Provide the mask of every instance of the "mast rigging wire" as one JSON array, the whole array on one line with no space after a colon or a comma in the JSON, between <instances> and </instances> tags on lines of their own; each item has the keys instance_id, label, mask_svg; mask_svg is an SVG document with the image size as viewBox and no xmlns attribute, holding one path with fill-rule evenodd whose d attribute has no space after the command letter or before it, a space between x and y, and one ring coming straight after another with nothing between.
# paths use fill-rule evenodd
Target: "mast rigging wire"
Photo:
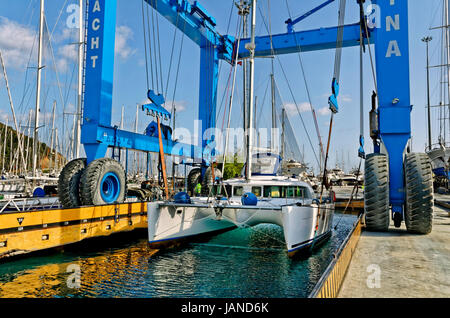
<instances>
[{"instance_id":1,"label":"mast rigging wire","mask_svg":"<svg viewBox=\"0 0 450 318\"><path fill-rule=\"evenodd\" d=\"M285 72L284 68L278 55L274 55L277 60L279 64L282 71L282 73L286 82L292 98L295 105L301 121L303 127L312 150L314 156L319 167L320 167L320 162L318 158L315 150L310 136L306 128L306 125L298 105L295 98L292 88ZM269 27L267 25L266 21L260 10L260 12L262 16L262 19L264 24L267 31L270 35L270 38L272 38ZM271 41L271 47L272 45L272 39ZM273 51L273 46L272 49Z\"/></svg>"},{"instance_id":2,"label":"mast rigging wire","mask_svg":"<svg viewBox=\"0 0 450 318\"><path fill-rule=\"evenodd\" d=\"M323 161L324 157L324 151L322 139L315 110L313 106L312 100L310 92L308 83L306 79L306 76L303 62L301 54L301 46L300 46L294 33L293 32L293 37L297 46L299 51L297 54L300 65L306 91L310 107L313 117L317 136L318 136L319 143L320 149L320 156ZM292 19L291 15L291 11L287 0L285 1L288 13L291 19ZM271 36L271 47L272 45L272 34ZM319 163L319 167L320 169L320 165Z\"/></svg>"}]
</instances>

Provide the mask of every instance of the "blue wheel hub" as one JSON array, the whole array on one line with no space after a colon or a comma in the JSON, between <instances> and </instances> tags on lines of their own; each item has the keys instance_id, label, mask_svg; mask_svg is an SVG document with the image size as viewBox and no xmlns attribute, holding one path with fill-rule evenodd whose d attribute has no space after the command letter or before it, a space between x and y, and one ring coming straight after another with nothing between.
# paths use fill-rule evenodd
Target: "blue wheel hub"
<instances>
[{"instance_id":1,"label":"blue wheel hub","mask_svg":"<svg viewBox=\"0 0 450 318\"><path fill-rule=\"evenodd\" d=\"M102 199L107 203L112 203L116 201L119 196L121 188L121 185L118 177L115 173L109 172L102 178L102 180L100 184L100 191Z\"/></svg>"}]
</instances>

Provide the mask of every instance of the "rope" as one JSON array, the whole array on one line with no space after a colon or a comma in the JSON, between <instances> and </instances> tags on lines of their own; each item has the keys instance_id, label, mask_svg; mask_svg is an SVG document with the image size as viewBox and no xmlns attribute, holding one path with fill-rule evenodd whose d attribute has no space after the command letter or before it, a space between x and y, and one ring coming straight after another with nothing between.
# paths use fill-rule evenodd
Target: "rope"
<instances>
[{"instance_id":1,"label":"rope","mask_svg":"<svg viewBox=\"0 0 450 318\"><path fill-rule=\"evenodd\" d=\"M363 53L364 47L362 30L360 28L360 144L364 137L364 92L363 94L364 88L364 78L363 57ZM361 143L361 147L363 147L363 146ZM365 150L362 148L363 152Z\"/></svg>"},{"instance_id":2,"label":"rope","mask_svg":"<svg viewBox=\"0 0 450 318\"><path fill-rule=\"evenodd\" d=\"M171 52L170 57L169 66L166 84L166 90L165 94L167 97L167 93L169 86L169 81L171 73L172 64L174 51L175 43L178 27L179 16L179 12L177 10L177 13L176 26L174 30L174 34L172 42ZM172 116L173 114L173 107L172 109ZM175 128L174 126L173 129Z\"/></svg>"},{"instance_id":3,"label":"rope","mask_svg":"<svg viewBox=\"0 0 450 318\"><path fill-rule=\"evenodd\" d=\"M340 74L341 63L342 55L343 36L344 28L345 12L346 4L346 0L340 0L338 19L337 44L335 59L334 76L334 77L339 84Z\"/></svg>"},{"instance_id":4,"label":"rope","mask_svg":"<svg viewBox=\"0 0 450 318\"><path fill-rule=\"evenodd\" d=\"M324 153L322 138L321 139L320 131L316 114L315 109L314 109L311 96L305 73L304 66L301 55L301 46L297 43L297 38L293 32L292 35L295 41L298 52L297 54L299 61L301 69L305 87L307 94L308 99L313 116L316 132L319 140L319 144L321 152L321 159L323 159ZM292 21L292 18L290 8L287 0L286 1L286 6L290 17ZM271 37L271 46L272 44L272 35Z\"/></svg>"},{"instance_id":5,"label":"rope","mask_svg":"<svg viewBox=\"0 0 450 318\"><path fill-rule=\"evenodd\" d=\"M184 40L185 34L184 32L186 24L186 20L185 20L183 28L183 34L181 39L179 56L178 58L178 62L175 80L173 93L172 102L172 111L174 120L173 121L173 128L171 129L175 130L175 105L175 97L178 80L180 66Z\"/></svg>"},{"instance_id":6,"label":"rope","mask_svg":"<svg viewBox=\"0 0 450 318\"><path fill-rule=\"evenodd\" d=\"M152 44L154 49L153 50L153 54L155 66L155 74L156 90L158 94L160 92L159 85L159 75L158 64L156 48L156 42L155 25L155 12L154 8L151 12L152 19L151 20L152 26L153 42ZM153 2L153 0L152 0L152 4Z\"/></svg>"},{"instance_id":7,"label":"rope","mask_svg":"<svg viewBox=\"0 0 450 318\"><path fill-rule=\"evenodd\" d=\"M335 81L339 84L342 53L343 36L343 32L345 19L345 10L346 0L340 0L339 10L338 15L338 29L337 34L336 49L334 71L333 85L334 87ZM323 172L323 175L319 200L317 219L313 242L311 246L311 251L313 248L315 243L315 239L318 231L318 227L320 216L320 205L322 201L324 188L328 184L327 175L327 165L329 154L334 115L334 112L331 112L328 136ZM333 86L333 94L335 94Z\"/></svg>"},{"instance_id":8,"label":"rope","mask_svg":"<svg viewBox=\"0 0 450 318\"><path fill-rule=\"evenodd\" d=\"M372 53L370 40L368 36L369 34L367 23L367 19L363 19L363 24L365 33L367 37L369 55L370 57L371 67L372 75L374 83L375 90L376 92L377 98L378 100L378 89L377 84L376 75Z\"/></svg>"},{"instance_id":9,"label":"rope","mask_svg":"<svg viewBox=\"0 0 450 318\"><path fill-rule=\"evenodd\" d=\"M146 0L142 0L141 4L142 12L143 25L144 39L144 44L145 60L146 70L146 74L147 90L151 89L150 88L149 83L149 78L148 59L147 46L146 35L145 20L144 5L144 1Z\"/></svg>"},{"instance_id":10,"label":"rope","mask_svg":"<svg viewBox=\"0 0 450 318\"><path fill-rule=\"evenodd\" d=\"M306 128L306 126L301 113L298 105L295 98L293 91L286 74L284 68L278 55L275 55L276 58L279 64L283 74L284 78L285 79L292 98L295 105L300 118L301 122L306 134L313 153L317 163L320 167L320 163L315 150L309 134ZM267 31L270 35L271 38L272 36L268 27L265 19L262 15L262 19Z\"/></svg>"},{"instance_id":11,"label":"rope","mask_svg":"<svg viewBox=\"0 0 450 318\"><path fill-rule=\"evenodd\" d=\"M164 93L163 78L163 71L161 59L161 51L160 46L161 48L160 41L159 20L159 14L156 13L156 26L157 32L156 30L157 36L158 50L159 66L161 86L161 93ZM153 11L157 10L157 1L155 0L155 8Z\"/></svg>"},{"instance_id":12,"label":"rope","mask_svg":"<svg viewBox=\"0 0 450 318\"><path fill-rule=\"evenodd\" d=\"M359 188L358 183L357 181L353 189L352 190L351 195L344 210L342 214L344 215L346 212L350 204L353 200L354 193L357 198ZM360 174L360 170L362 162L362 158L361 157L359 164L356 176L356 178L358 178ZM336 230L341 221L343 217L342 215L334 228ZM355 190L356 188L356 192L355 194Z\"/></svg>"},{"instance_id":13,"label":"rope","mask_svg":"<svg viewBox=\"0 0 450 318\"><path fill-rule=\"evenodd\" d=\"M150 32L150 17L149 8L147 5L147 11L146 9L147 15L147 22L148 38L149 58L151 82L151 87L154 88L154 74L153 70L152 53L151 35ZM146 0L142 0L144 1Z\"/></svg>"},{"instance_id":14,"label":"rope","mask_svg":"<svg viewBox=\"0 0 450 318\"><path fill-rule=\"evenodd\" d=\"M233 67L234 69L233 79L232 84L230 98L229 112L228 117L227 126L227 130L224 148L224 154L222 167L221 172L223 178L225 169L227 149L228 148L229 130L231 122L231 118L233 103L234 92L235 86L237 69L238 59L238 55L240 46L241 38L243 31L241 27L243 22L244 17L240 17L238 25L236 34L238 35L237 44L235 51L234 60L235 62ZM223 181L221 184L221 191L223 186L223 185ZM226 187L225 190L226 192Z\"/></svg>"}]
</instances>

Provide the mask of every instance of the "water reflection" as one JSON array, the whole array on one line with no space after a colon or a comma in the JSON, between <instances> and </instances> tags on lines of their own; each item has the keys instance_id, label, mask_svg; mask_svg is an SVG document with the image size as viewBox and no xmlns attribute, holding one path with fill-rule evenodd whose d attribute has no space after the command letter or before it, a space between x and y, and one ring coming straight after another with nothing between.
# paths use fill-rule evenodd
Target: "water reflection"
<instances>
[{"instance_id":1,"label":"water reflection","mask_svg":"<svg viewBox=\"0 0 450 318\"><path fill-rule=\"evenodd\" d=\"M238 229L216 236L205 242L191 244L184 248L153 255L154 251L148 247L146 239L135 239L128 243L92 251L61 253L56 255L26 259L0 264L0 297L172 297L305 297L312 289L327 265L337 247L347 234L356 218L352 216L336 215L335 222L342 218L337 229L326 244L307 259L288 259L284 246L282 229L273 225L263 225L248 229ZM80 288L70 288L74 273L66 271L74 264L80 267Z\"/></svg>"}]
</instances>

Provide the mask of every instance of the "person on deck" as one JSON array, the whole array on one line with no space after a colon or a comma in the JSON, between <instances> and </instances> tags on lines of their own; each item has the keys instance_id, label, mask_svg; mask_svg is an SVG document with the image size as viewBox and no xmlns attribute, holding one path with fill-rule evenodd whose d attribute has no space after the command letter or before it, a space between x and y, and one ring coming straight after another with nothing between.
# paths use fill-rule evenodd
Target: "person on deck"
<instances>
[{"instance_id":1,"label":"person on deck","mask_svg":"<svg viewBox=\"0 0 450 318\"><path fill-rule=\"evenodd\" d=\"M195 194L197 197L201 195L201 187L202 189L201 183L198 183L195 188Z\"/></svg>"}]
</instances>

